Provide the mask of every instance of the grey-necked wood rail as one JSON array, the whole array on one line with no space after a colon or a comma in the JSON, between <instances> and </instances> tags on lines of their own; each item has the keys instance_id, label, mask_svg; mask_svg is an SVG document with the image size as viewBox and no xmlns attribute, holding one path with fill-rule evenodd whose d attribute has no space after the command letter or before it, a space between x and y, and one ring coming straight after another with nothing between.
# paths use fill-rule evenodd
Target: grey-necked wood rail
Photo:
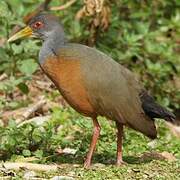
<instances>
[{"instance_id":1,"label":"grey-necked wood rail","mask_svg":"<svg viewBox=\"0 0 180 180\"><path fill-rule=\"evenodd\" d=\"M147 92L135 77L135 75L127 69L115 61L110 57L94 48L79 44L67 42L65 36L63 28L56 17L50 14L44 13L40 13L32 18L27 27L15 34L8 40L9 42L27 36L34 36L43 40L43 43L39 53L39 62L40 66L44 72L52 81L66 100L75 110L84 115L92 118L94 127L92 139L87 157L84 164L84 167L90 167L92 157L101 129L96 116L103 116L116 122L117 130L117 165L121 165L123 163L122 156L122 147L123 125L128 126L138 131L151 138L156 138L157 134L155 125L154 118L161 118L167 121L174 121L175 117L171 112L157 104L153 98Z\"/></svg>"}]
</instances>

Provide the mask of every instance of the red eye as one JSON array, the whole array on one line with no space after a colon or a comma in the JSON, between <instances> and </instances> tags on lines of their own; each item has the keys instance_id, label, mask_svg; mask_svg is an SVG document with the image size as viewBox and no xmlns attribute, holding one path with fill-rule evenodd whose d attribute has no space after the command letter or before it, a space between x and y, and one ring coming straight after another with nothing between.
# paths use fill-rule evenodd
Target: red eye
<instances>
[{"instance_id":1,"label":"red eye","mask_svg":"<svg viewBox=\"0 0 180 180\"><path fill-rule=\"evenodd\" d=\"M39 21L40 22L36 22L33 24L33 28L38 29L42 27L43 25L43 23Z\"/></svg>"}]
</instances>

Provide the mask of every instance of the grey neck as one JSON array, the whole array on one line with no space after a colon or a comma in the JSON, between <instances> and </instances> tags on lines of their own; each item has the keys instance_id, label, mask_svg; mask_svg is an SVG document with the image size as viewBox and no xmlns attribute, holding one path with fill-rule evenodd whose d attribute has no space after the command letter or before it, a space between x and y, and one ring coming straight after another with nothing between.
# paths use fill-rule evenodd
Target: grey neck
<instances>
[{"instance_id":1,"label":"grey neck","mask_svg":"<svg viewBox=\"0 0 180 180\"><path fill-rule=\"evenodd\" d=\"M60 29L56 28L58 29L53 30L53 31L48 33L43 36L43 39L44 41L39 53L39 63L42 64L44 63L49 56L56 56L58 53L60 47L64 46L66 41L65 38L64 32Z\"/></svg>"}]
</instances>

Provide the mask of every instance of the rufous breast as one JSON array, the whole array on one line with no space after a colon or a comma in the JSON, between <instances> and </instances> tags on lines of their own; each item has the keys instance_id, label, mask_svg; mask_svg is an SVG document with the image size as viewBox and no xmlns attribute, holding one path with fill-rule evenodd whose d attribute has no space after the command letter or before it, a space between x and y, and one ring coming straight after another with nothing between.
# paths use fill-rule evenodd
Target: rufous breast
<instances>
[{"instance_id":1,"label":"rufous breast","mask_svg":"<svg viewBox=\"0 0 180 180\"><path fill-rule=\"evenodd\" d=\"M90 102L90 100L88 94L85 87L84 86L82 76L80 70L80 65L78 60L71 60L63 58L59 58L59 59L51 57L46 60L41 66L43 70L46 74L54 83L60 92L69 104L78 112L91 117L96 115Z\"/></svg>"}]
</instances>

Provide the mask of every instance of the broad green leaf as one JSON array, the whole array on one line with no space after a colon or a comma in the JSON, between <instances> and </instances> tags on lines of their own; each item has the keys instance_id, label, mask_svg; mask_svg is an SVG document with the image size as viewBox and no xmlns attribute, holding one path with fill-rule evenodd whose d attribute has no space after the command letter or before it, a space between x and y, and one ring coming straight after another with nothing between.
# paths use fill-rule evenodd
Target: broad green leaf
<instances>
[{"instance_id":1,"label":"broad green leaf","mask_svg":"<svg viewBox=\"0 0 180 180\"><path fill-rule=\"evenodd\" d=\"M43 151L38 149L38 150L35 151L34 154L37 158L42 158L43 156Z\"/></svg>"},{"instance_id":2,"label":"broad green leaf","mask_svg":"<svg viewBox=\"0 0 180 180\"><path fill-rule=\"evenodd\" d=\"M18 87L24 94L28 94L29 93L29 89L27 85L24 83L20 83L19 85L18 83Z\"/></svg>"},{"instance_id":3,"label":"broad green leaf","mask_svg":"<svg viewBox=\"0 0 180 180\"><path fill-rule=\"evenodd\" d=\"M24 48L20 45L17 45L13 43L11 47L12 47L13 53L14 55L21 54L23 49Z\"/></svg>"},{"instance_id":4,"label":"broad green leaf","mask_svg":"<svg viewBox=\"0 0 180 180\"><path fill-rule=\"evenodd\" d=\"M21 72L28 76L33 74L37 69L38 65L37 64L33 59L28 59L23 61L22 61L20 66L18 67Z\"/></svg>"},{"instance_id":5,"label":"broad green leaf","mask_svg":"<svg viewBox=\"0 0 180 180\"><path fill-rule=\"evenodd\" d=\"M22 154L27 157L27 156L31 156L31 152L28 150L26 149L22 151Z\"/></svg>"}]
</instances>

